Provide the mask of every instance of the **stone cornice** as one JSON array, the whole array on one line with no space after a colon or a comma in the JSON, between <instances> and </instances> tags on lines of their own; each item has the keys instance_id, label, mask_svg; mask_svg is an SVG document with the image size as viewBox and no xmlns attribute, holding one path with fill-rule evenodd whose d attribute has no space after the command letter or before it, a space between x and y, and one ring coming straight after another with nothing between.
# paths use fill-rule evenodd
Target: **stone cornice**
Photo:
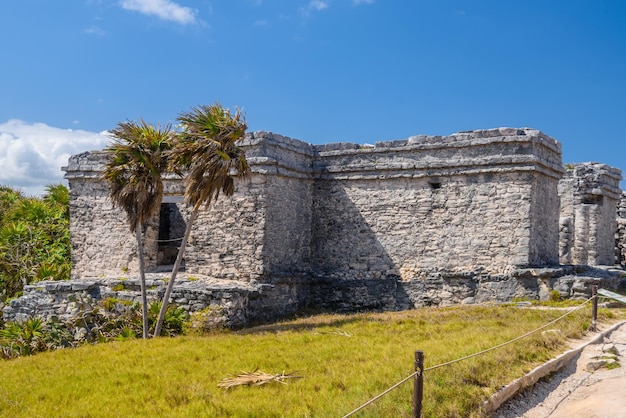
<instances>
[{"instance_id":1,"label":"stone cornice","mask_svg":"<svg viewBox=\"0 0 626 418\"><path fill-rule=\"evenodd\" d=\"M315 146L305 142L264 131L248 133L239 145L244 149L253 174L273 175L303 179L356 179L415 178L433 176L450 176L513 172L536 172L555 178L561 178L564 172L561 163L561 143L535 129L499 128L458 133L448 136L413 136L404 140L377 142L375 146L349 143L338 143ZM98 178L107 161L107 151L93 151L70 157L68 166L64 167L66 179ZM173 175L166 178L174 179Z\"/></svg>"}]
</instances>

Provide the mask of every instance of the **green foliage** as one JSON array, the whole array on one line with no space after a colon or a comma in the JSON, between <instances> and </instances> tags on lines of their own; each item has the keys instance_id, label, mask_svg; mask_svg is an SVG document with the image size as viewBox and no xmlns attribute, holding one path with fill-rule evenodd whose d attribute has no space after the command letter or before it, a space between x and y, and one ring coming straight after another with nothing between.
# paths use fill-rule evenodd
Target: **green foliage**
<instances>
[{"instance_id":1,"label":"green foliage","mask_svg":"<svg viewBox=\"0 0 626 418\"><path fill-rule=\"evenodd\" d=\"M69 223L69 193L66 186L60 185L49 185L43 198L25 197L20 192L5 186L0 187L0 302L15 296L22 290L24 285L41 280L64 280L70 277L71 265Z\"/></svg>"},{"instance_id":2,"label":"green foliage","mask_svg":"<svg viewBox=\"0 0 626 418\"><path fill-rule=\"evenodd\" d=\"M12 358L31 354L46 350L46 342L44 337L43 322L37 318L32 318L22 324L10 323L5 325L4 329L0 330L0 356L6 358Z\"/></svg>"},{"instance_id":3,"label":"green foliage","mask_svg":"<svg viewBox=\"0 0 626 418\"><path fill-rule=\"evenodd\" d=\"M551 290L550 293L549 299L554 302L558 302L562 300L562 296L560 292L557 290Z\"/></svg>"},{"instance_id":4,"label":"green foliage","mask_svg":"<svg viewBox=\"0 0 626 418\"><path fill-rule=\"evenodd\" d=\"M120 307L131 306L132 302L124 300L121 300L113 297L109 297L107 298L102 300L101 303L102 306L106 311L111 312L115 310Z\"/></svg>"},{"instance_id":5,"label":"green foliage","mask_svg":"<svg viewBox=\"0 0 626 418\"><path fill-rule=\"evenodd\" d=\"M121 291L125 290L126 287L125 286L123 283L119 283L112 287L112 290L118 292L116 291Z\"/></svg>"},{"instance_id":6,"label":"green foliage","mask_svg":"<svg viewBox=\"0 0 626 418\"><path fill-rule=\"evenodd\" d=\"M185 324L188 320L189 316L185 310L179 307L173 305L169 305L165 314L162 332L161 335L167 335L172 336L182 334L185 328ZM153 301L149 306L149 320L151 328L154 328L157 319L162 306L162 301Z\"/></svg>"},{"instance_id":7,"label":"green foliage","mask_svg":"<svg viewBox=\"0 0 626 418\"><path fill-rule=\"evenodd\" d=\"M163 127L155 127L142 120L138 122L130 121L119 123L117 127L111 131L113 138L113 142L107 149L111 154L111 159L107 164L102 176L110 188L109 195L114 205L123 209L127 215L131 232L134 232L137 227L145 225L154 214L158 213L163 193L163 184L161 175L166 171L168 159L168 152L171 148L174 135L170 124Z\"/></svg>"},{"instance_id":8,"label":"green foliage","mask_svg":"<svg viewBox=\"0 0 626 418\"><path fill-rule=\"evenodd\" d=\"M184 333L191 335L206 335L225 330L224 319L225 314L223 306L212 305L202 310L190 313L188 321L184 325Z\"/></svg>"},{"instance_id":9,"label":"green foliage","mask_svg":"<svg viewBox=\"0 0 626 418\"><path fill-rule=\"evenodd\" d=\"M133 339L142 334L142 318L139 303L111 298L106 298L94 306L77 295L75 302L79 308L79 313L73 321L60 321L56 319L45 322L38 318L31 319L23 323L11 323L1 324L0 335L0 358L10 359L56 349L77 346L89 343L106 342L115 340L119 341ZM187 313L181 308L174 306L169 306L165 318L163 330L165 335L172 336L181 334L188 318ZM153 328L161 306L161 302L153 302L149 308L149 322Z\"/></svg>"}]
</instances>

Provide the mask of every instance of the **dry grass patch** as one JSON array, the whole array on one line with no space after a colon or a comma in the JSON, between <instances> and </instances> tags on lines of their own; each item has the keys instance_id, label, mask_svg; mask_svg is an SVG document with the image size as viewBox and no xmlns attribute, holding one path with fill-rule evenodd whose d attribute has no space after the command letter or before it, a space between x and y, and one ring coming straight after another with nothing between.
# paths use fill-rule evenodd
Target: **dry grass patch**
<instances>
[{"instance_id":1,"label":"dry grass patch","mask_svg":"<svg viewBox=\"0 0 626 418\"><path fill-rule=\"evenodd\" d=\"M285 374L285 372L278 374L271 374L260 371L255 371L253 372L242 372L236 375L224 378L218 385L218 387L229 389L238 386L246 385L251 386L259 386L274 382L284 384L286 384L286 379L300 378L302 377L295 374Z\"/></svg>"}]
</instances>

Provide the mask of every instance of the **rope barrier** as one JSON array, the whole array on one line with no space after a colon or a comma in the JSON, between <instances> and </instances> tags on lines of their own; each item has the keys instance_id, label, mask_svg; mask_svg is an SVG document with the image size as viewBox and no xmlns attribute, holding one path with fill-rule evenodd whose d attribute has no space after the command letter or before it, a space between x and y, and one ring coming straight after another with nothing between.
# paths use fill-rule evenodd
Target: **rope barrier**
<instances>
[{"instance_id":1,"label":"rope barrier","mask_svg":"<svg viewBox=\"0 0 626 418\"><path fill-rule=\"evenodd\" d=\"M419 374L419 370L418 370L394 385L375 397L371 399L364 404L352 411L345 415L343 418L349 417L379 399L385 395L398 387L402 384Z\"/></svg>"},{"instance_id":2,"label":"rope barrier","mask_svg":"<svg viewBox=\"0 0 626 418\"><path fill-rule=\"evenodd\" d=\"M527 337L550 326L571 314L581 309L594 298L593 298L588 299L577 307L567 312L567 313L537 329L515 338L509 341L502 343L498 345L473 354L454 360L424 369L426 371L433 370L439 368L462 361L478 356L510 344Z\"/></svg>"},{"instance_id":3,"label":"rope barrier","mask_svg":"<svg viewBox=\"0 0 626 418\"><path fill-rule=\"evenodd\" d=\"M583 308L588 303L594 299L595 296L586 300L580 305L554 320L538 328L523 335L498 345L464 357L424 369L424 372L437 369L446 366L472 358L486 353L523 339L550 326L571 314ZM358 412L414 377L419 374L419 370L418 370L386 390L344 416L343 418L349 417Z\"/></svg>"}]
</instances>

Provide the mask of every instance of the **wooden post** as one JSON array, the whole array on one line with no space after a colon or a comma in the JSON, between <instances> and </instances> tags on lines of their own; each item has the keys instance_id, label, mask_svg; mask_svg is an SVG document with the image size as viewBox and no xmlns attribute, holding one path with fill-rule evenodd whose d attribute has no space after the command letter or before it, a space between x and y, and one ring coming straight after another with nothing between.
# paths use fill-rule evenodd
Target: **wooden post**
<instances>
[{"instance_id":1,"label":"wooden post","mask_svg":"<svg viewBox=\"0 0 626 418\"><path fill-rule=\"evenodd\" d=\"M413 418L421 418L422 414L423 383L424 357L424 351L415 351L415 371L420 373L416 373L414 377L413 400Z\"/></svg>"},{"instance_id":2,"label":"wooden post","mask_svg":"<svg viewBox=\"0 0 626 418\"><path fill-rule=\"evenodd\" d=\"M591 288L593 300L592 301L592 329L594 332L597 331L597 321L598 299L597 293L598 289L598 286L593 284Z\"/></svg>"}]
</instances>

